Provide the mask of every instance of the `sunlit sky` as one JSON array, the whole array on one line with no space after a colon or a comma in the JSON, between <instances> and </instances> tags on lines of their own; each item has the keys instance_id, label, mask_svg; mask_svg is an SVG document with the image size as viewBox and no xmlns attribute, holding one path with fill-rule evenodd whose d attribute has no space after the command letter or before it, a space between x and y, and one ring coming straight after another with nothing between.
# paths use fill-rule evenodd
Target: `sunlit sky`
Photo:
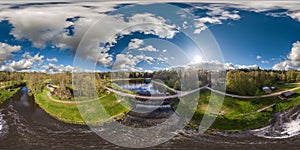
<instances>
[{"instance_id":1,"label":"sunlit sky","mask_svg":"<svg viewBox=\"0 0 300 150\"><path fill-rule=\"evenodd\" d=\"M16 3L1 3L0 8L0 71L42 71L48 73L70 71L74 70L73 63L75 56L83 59L92 61L97 64L95 69L99 71L108 71L115 69L134 71L153 71L177 65L215 61L214 59L206 58L205 53L215 53L210 50L219 46L222 56L224 65L226 69L249 68L275 69L279 70L300 69L300 19L300 2L273 2L221 3L172 3L177 12L161 9L150 4L144 4L140 7L130 4L91 2L60 2L28 3L24 1ZM210 42L200 52L192 39L210 33L214 38L209 38ZM102 27L96 28L98 33L96 37L89 29L102 18ZM193 22L185 21L181 11L194 16ZM148 22L154 22L158 25L136 26ZM193 31L188 35L184 35L181 30ZM80 42L84 49L76 53ZM128 9L134 8L132 12L128 11L123 12L124 7ZM121 32L116 36L109 36L116 31ZM209 49L215 39L215 45ZM82 43L84 37L87 42ZM83 36L87 33L92 36ZM92 47L93 41L96 46Z\"/></svg>"}]
</instances>

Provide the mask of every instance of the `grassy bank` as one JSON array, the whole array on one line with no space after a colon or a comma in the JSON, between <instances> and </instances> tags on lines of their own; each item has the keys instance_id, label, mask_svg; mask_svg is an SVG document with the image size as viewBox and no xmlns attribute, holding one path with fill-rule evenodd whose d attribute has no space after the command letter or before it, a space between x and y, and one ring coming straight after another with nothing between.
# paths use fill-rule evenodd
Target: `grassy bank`
<instances>
[{"instance_id":1,"label":"grassy bank","mask_svg":"<svg viewBox=\"0 0 300 150\"><path fill-rule=\"evenodd\" d=\"M232 131L241 131L260 128L265 126L269 124L274 118L273 113L275 112L286 111L290 109L295 106L300 105L300 90L294 91L297 93L295 96L284 101L276 97L265 98L255 99L241 99L233 98L225 96L219 116L218 116L213 124L212 123L211 129L234 132ZM210 98L210 91L206 90L201 91L199 104L190 124L191 126L195 127L199 126L205 112L208 107L208 103ZM275 107L270 108L262 112L256 112L257 110L274 103L277 103ZM222 103L220 100L219 103Z\"/></svg>"},{"instance_id":2,"label":"grassy bank","mask_svg":"<svg viewBox=\"0 0 300 150\"><path fill-rule=\"evenodd\" d=\"M0 90L0 104L1 104L6 100L14 95L20 88L13 88L15 89L11 89L11 91L5 90Z\"/></svg>"},{"instance_id":3,"label":"grassy bank","mask_svg":"<svg viewBox=\"0 0 300 150\"><path fill-rule=\"evenodd\" d=\"M56 118L57 119L67 123L78 124L84 124L88 121L90 123L104 123L107 121L111 120L110 116L115 116L123 114L123 113L128 111L130 109L124 104L118 103L117 99L112 95L114 94L109 94L106 96L98 100L78 104L74 103L61 103L50 100L47 94L49 91L48 89L44 89L43 92L35 95L35 99L36 103L50 115ZM104 109L99 112L99 107L100 103L101 103ZM80 111L84 116L85 120L82 118ZM109 116L105 115L105 111L106 112L110 115ZM78 107L80 107L81 108L79 113ZM89 114L84 114L87 113Z\"/></svg>"}]
</instances>

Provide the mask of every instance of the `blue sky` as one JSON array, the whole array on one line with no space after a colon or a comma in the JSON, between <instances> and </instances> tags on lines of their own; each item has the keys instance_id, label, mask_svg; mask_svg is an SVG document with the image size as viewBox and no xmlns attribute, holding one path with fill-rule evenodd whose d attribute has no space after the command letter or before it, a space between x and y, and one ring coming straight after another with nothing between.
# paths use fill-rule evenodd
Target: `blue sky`
<instances>
[{"instance_id":1,"label":"blue sky","mask_svg":"<svg viewBox=\"0 0 300 150\"><path fill-rule=\"evenodd\" d=\"M300 65L300 35L300 7L299 3L264 3L254 2L245 4L241 3L230 4L226 3L214 4L208 3L178 4L172 4L172 7L152 4L138 6L113 3L104 4L92 2L56 3L44 3L38 5L19 1L20 5L16 3L0 6L0 21L0 55L0 70L17 71L41 71L51 73L56 72L71 71L77 67L73 65L74 57L97 64L95 69L101 71L119 70L140 71L152 71L179 65L193 64L205 62L217 62L223 64L227 69L246 68L256 68L284 70L299 69ZM140 27L145 22L154 22L160 26L147 24ZM121 28L118 35L110 36ZM90 26L96 23L96 27ZM102 22L98 22L102 17Z\"/></svg>"}]
</instances>

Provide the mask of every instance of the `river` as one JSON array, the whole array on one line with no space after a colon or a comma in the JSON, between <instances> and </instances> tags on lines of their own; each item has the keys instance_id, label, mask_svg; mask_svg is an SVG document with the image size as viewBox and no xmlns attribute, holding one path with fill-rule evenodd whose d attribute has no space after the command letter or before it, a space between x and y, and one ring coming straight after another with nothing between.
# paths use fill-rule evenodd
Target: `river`
<instances>
[{"instance_id":1,"label":"river","mask_svg":"<svg viewBox=\"0 0 300 150\"><path fill-rule=\"evenodd\" d=\"M66 124L59 121L53 118L43 111L34 101L33 97L27 96L27 88L23 88L15 94L15 95L0 106L0 149L125 149L110 143L102 139L92 132L85 126ZM218 135L200 134L195 131L187 130L178 131L178 135L169 141L160 145L148 149L219 149L224 150L257 149L274 150L279 149L298 150L300 146L299 125L300 119L299 121L300 112L299 107L296 107L289 112L282 114L277 114L276 122L272 125L261 130L249 131L241 133L223 134ZM292 137L287 138L288 134Z\"/></svg>"}]
</instances>

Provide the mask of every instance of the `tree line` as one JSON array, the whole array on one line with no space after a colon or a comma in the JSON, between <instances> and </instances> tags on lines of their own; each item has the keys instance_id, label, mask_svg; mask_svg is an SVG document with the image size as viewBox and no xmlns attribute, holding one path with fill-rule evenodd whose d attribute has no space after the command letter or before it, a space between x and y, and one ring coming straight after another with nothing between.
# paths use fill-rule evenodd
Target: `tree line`
<instances>
[{"instance_id":1,"label":"tree line","mask_svg":"<svg viewBox=\"0 0 300 150\"><path fill-rule=\"evenodd\" d=\"M262 87L267 86L273 86L278 84L289 83L293 83L300 82L300 71L285 71L263 70L247 70L230 70L226 71L226 80L220 77L218 82L222 83L226 81L226 91L230 93L242 95L257 95L262 91ZM106 82L111 79L122 78L151 78L155 80L159 80L170 87L180 91L182 85L196 85L199 87L206 85L212 84L211 77L213 72L209 71L199 70L196 73L187 71L175 70L169 70L165 70L155 71L151 73L147 72L124 72L120 73L110 72L103 72L93 73L95 76L95 81L96 89L99 95L105 91L104 87ZM1 86L9 86L17 84L21 81L25 81L27 86L30 90L31 93L39 93L43 91L43 89L47 83L50 83L58 86L57 91L54 93L58 96L68 95L72 95L73 90L72 83L72 74L69 72L63 73L49 74L38 72L0 72L0 80ZM88 80L93 80L83 76L79 81L82 82L86 82ZM196 84L194 80L189 81L184 79L197 79ZM83 86L87 86L86 89L89 89L88 85L81 85ZM187 87L191 89L197 87ZM182 89L183 90L189 90L187 89Z\"/></svg>"}]
</instances>

